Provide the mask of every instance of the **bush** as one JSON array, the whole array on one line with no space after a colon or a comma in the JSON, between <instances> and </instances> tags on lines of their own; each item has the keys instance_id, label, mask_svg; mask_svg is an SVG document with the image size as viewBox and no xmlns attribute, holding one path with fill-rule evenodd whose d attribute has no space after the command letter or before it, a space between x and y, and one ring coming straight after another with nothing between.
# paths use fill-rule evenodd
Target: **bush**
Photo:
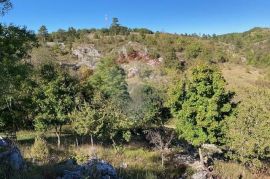
<instances>
[{"instance_id":1,"label":"bush","mask_svg":"<svg viewBox=\"0 0 270 179\"><path fill-rule=\"evenodd\" d=\"M202 45L199 43L194 43L192 44L191 44L187 47L185 51L185 55L187 59L197 58L200 54L202 51Z\"/></svg>"},{"instance_id":2,"label":"bush","mask_svg":"<svg viewBox=\"0 0 270 179\"><path fill-rule=\"evenodd\" d=\"M218 177L227 178L252 178L254 177L245 167L235 163L228 163L217 161L214 165L214 174L218 176Z\"/></svg>"},{"instance_id":3,"label":"bush","mask_svg":"<svg viewBox=\"0 0 270 179\"><path fill-rule=\"evenodd\" d=\"M49 155L49 149L46 141L40 137L36 137L35 140L34 144L33 145L30 150L32 157L36 160L45 162L48 159Z\"/></svg>"},{"instance_id":4,"label":"bush","mask_svg":"<svg viewBox=\"0 0 270 179\"><path fill-rule=\"evenodd\" d=\"M269 129L270 117L269 119L270 113L269 101L270 99L270 90L252 89L249 91L247 91L248 95L240 104L238 109L235 115L227 120L228 129L226 133L227 139L227 145L230 149L229 156L233 159L237 160L254 169L262 169L265 161L269 160L270 154L270 137L269 139L270 133Z\"/></svg>"}]
</instances>

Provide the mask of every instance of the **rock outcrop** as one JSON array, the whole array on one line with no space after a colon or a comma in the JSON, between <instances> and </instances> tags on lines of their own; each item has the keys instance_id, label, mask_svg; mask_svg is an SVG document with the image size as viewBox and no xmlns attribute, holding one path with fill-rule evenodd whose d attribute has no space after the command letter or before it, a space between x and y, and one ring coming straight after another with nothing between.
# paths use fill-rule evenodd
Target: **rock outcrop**
<instances>
[{"instance_id":1,"label":"rock outcrop","mask_svg":"<svg viewBox=\"0 0 270 179\"><path fill-rule=\"evenodd\" d=\"M132 61L141 61L148 65L153 66L153 67L156 66L160 65L163 60L161 57L156 59L151 57L151 56L148 51L147 47L139 43L135 42L128 42L127 44L118 49L118 63L123 64L128 63Z\"/></svg>"},{"instance_id":2,"label":"rock outcrop","mask_svg":"<svg viewBox=\"0 0 270 179\"><path fill-rule=\"evenodd\" d=\"M79 62L76 64L78 67L83 66L87 66L92 69L95 68L101 57L101 55L98 50L93 46L95 45L89 44L83 44L79 46L78 46L72 50L72 54L77 57Z\"/></svg>"},{"instance_id":3,"label":"rock outcrop","mask_svg":"<svg viewBox=\"0 0 270 179\"><path fill-rule=\"evenodd\" d=\"M113 167L113 166L106 162L102 160L96 159L90 159L88 162L82 165L75 165L71 168L76 168L72 171L65 170L62 179L77 179L90 178L109 179L118 179L116 171ZM69 160L68 164L70 168L70 166L71 162Z\"/></svg>"},{"instance_id":4,"label":"rock outcrop","mask_svg":"<svg viewBox=\"0 0 270 179\"><path fill-rule=\"evenodd\" d=\"M4 165L8 164L12 169L16 170L20 170L24 168L25 164L24 160L19 149L9 141L0 137L0 164L4 164Z\"/></svg>"}]
</instances>

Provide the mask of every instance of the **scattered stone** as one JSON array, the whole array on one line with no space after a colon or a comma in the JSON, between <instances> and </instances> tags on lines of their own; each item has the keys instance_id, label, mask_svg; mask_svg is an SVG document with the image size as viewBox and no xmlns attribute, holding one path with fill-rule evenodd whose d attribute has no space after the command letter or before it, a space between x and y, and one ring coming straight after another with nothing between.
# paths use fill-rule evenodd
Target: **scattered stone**
<instances>
[{"instance_id":1,"label":"scattered stone","mask_svg":"<svg viewBox=\"0 0 270 179\"><path fill-rule=\"evenodd\" d=\"M182 164L190 165L197 161L197 160L194 156L186 154L177 154L179 155L175 155L174 161L175 160L179 163L184 163Z\"/></svg>"},{"instance_id":2,"label":"scattered stone","mask_svg":"<svg viewBox=\"0 0 270 179\"><path fill-rule=\"evenodd\" d=\"M222 152L222 150L215 145L213 144L203 144L202 147L205 151L206 149L208 153L213 153L211 154L217 153L221 154Z\"/></svg>"},{"instance_id":3,"label":"scattered stone","mask_svg":"<svg viewBox=\"0 0 270 179\"><path fill-rule=\"evenodd\" d=\"M86 163L82 165L78 165L75 170L71 171L65 170L62 179L77 179L90 178L109 179L118 179L116 171L113 167L113 166L106 162L102 160L96 159L91 159Z\"/></svg>"},{"instance_id":4,"label":"scattered stone","mask_svg":"<svg viewBox=\"0 0 270 179\"><path fill-rule=\"evenodd\" d=\"M127 74L128 78L132 78L139 75L139 69L135 67L131 67L133 68L128 69L128 76Z\"/></svg>"},{"instance_id":5,"label":"scattered stone","mask_svg":"<svg viewBox=\"0 0 270 179\"><path fill-rule=\"evenodd\" d=\"M246 63L247 62L247 58L245 57L240 57L240 61L241 59L242 63Z\"/></svg>"},{"instance_id":6,"label":"scattered stone","mask_svg":"<svg viewBox=\"0 0 270 179\"><path fill-rule=\"evenodd\" d=\"M208 171L200 170L202 171L198 171L190 177L193 179L207 179L208 177Z\"/></svg>"},{"instance_id":7,"label":"scattered stone","mask_svg":"<svg viewBox=\"0 0 270 179\"><path fill-rule=\"evenodd\" d=\"M64 43L56 42L46 42L46 45L49 47L59 46L62 50L65 48L65 44Z\"/></svg>"},{"instance_id":8,"label":"scattered stone","mask_svg":"<svg viewBox=\"0 0 270 179\"><path fill-rule=\"evenodd\" d=\"M120 165L120 168L126 169L128 166L128 164L124 162L123 161Z\"/></svg>"}]
</instances>

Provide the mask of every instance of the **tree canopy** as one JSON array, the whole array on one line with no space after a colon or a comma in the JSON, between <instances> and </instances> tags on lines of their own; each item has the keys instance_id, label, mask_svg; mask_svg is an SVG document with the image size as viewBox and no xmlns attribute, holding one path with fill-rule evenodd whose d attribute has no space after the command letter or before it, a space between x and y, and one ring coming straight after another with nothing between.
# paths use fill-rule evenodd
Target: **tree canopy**
<instances>
[{"instance_id":1,"label":"tree canopy","mask_svg":"<svg viewBox=\"0 0 270 179\"><path fill-rule=\"evenodd\" d=\"M191 73L187 81L185 82L184 87L175 88L179 90L172 98L176 101L171 104L175 104L174 114L177 119L177 129L180 138L184 138L195 146L199 146L205 143L211 143L218 144L222 143L222 137L223 135L222 130L223 122L226 116L228 116L232 113L233 109L233 105L231 101L232 97L232 93L226 91L225 86L225 81L218 69L212 66L209 66L205 64L201 64L196 66L191 69Z\"/></svg>"},{"instance_id":2,"label":"tree canopy","mask_svg":"<svg viewBox=\"0 0 270 179\"><path fill-rule=\"evenodd\" d=\"M29 51L36 45L36 41L35 36L33 32L29 31L25 28L18 27L13 25L8 26L0 24L0 89L0 118L2 126L2 129L16 131L21 124L23 118L19 116L25 113L21 103L26 100L27 96L28 89L27 84L29 81L28 77L32 70L30 64L26 62L22 63L23 58L28 57Z\"/></svg>"},{"instance_id":3,"label":"tree canopy","mask_svg":"<svg viewBox=\"0 0 270 179\"><path fill-rule=\"evenodd\" d=\"M69 113L74 109L76 100L76 96L78 91L78 87L75 79L73 79L70 75L59 69L55 65L51 64L46 64L41 67L37 82L37 87L34 89L33 102L35 102L37 107L35 110L35 127L37 130L44 131L50 128L54 128L58 138L58 145L60 145L60 140L61 130L62 126L70 121Z\"/></svg>"}]
</instances>

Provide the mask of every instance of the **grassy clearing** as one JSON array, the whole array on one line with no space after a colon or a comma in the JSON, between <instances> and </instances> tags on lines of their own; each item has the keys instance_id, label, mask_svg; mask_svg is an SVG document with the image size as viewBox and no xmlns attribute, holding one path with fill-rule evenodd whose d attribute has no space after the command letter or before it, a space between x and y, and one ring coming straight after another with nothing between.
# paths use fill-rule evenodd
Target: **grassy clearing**
<instances>
[{"instance_id":1,"label":"grassy clearing","mask_svg":"<svg viewBox=\"0 0 270 179\"><path fill-rule=\"evenodd\" d=\"M235 89L235 90L243 88L252 87L256 86L256 82L260 79L263 79L265 75L263 74L262 70L256 69L258 68L248 66L232 64L227 63L227 64L222 65L222 67L221 67L223 75L227 82L228 82L229 88Z\"/></svg>"},{"instance_id":2,"label":"grassy clearing","mask_svg":"<svg viewBox=\"0 0 270 179\"><path fill-rule=\"evenodd\" d=\"M50 154L49 158L45 161L41 162L34 161L31 152L31 147L34 143L34 139L37 133L30 131L19 131L17 138L19 147L24 157L28 163L28 169L27 173L21 173L17 176L15 173L15 178L54 178L62 174L63 169L62 165L67 159L74 158L79 163L83 163L92 156L96 156L112 164L117 169L119 177L126 178L135 178L139 179L150 178L174 178L186 172L192 173L191 169L184 165L179 166L171 161L171 157L168 156L164 167L162 167L161 162L160 153L146 146L145 143L141 143L137 141L123 146L117 146L117 148L110 146L99 144L95 145L92 147L87 139L84 139L84 144L77 146L75 144L75 137L71 135L65 134L62 138L62 144L61 148L57 148L56 142L57 140L53 132L46 133L45 137L49 148ZM179 152L179 150L175 150L174 152ZM173 155L171 152L169 156Z\"/></svg>"},{"instance_id":3,"label":"grassy clearing","mask_svg":"<svg viewBox=\"0 0 270 179\"><path fill-rule=\"evenodd\" d=\"M14 173L12 178L19 179L29 178L34 179L45 178L52 179L63 174L64 164L67 159L74 158L79 164L83 163L92 156L96 156L112 164L117 170L119 177L126 179L135 179L176 178L187 172L190 177L194 171L191 168L185 165L177 163L173 160L175 155L184 152L181 148L177 147L172 149L170 153L167 155L164 168L161 164L160 152L153 150L143 143L137 142L122 146L115 147L99 144L92 146L84 139L85 143L77 147L75 144L75 137L67 134L62 137L63 144L62 144L61 148L57 148L56 142L57 140L53 132L46 133L46 141L47 141L50 153L49 158L45 161L41 162L33 161L33 157L31 153L31 147L34 143L34 139L37 133L30 131L20 131L17 136L18 140L18 144L22 153L28 164L28 168L26 172L20 173ZM228 163L220 161L216 161L214 168L214 174L222 178L227 179L242 178L246 179L261 178L266 179L266 176L262 176L254 175L244 167L235 163Z\"/></svg>"}]
</instances>

